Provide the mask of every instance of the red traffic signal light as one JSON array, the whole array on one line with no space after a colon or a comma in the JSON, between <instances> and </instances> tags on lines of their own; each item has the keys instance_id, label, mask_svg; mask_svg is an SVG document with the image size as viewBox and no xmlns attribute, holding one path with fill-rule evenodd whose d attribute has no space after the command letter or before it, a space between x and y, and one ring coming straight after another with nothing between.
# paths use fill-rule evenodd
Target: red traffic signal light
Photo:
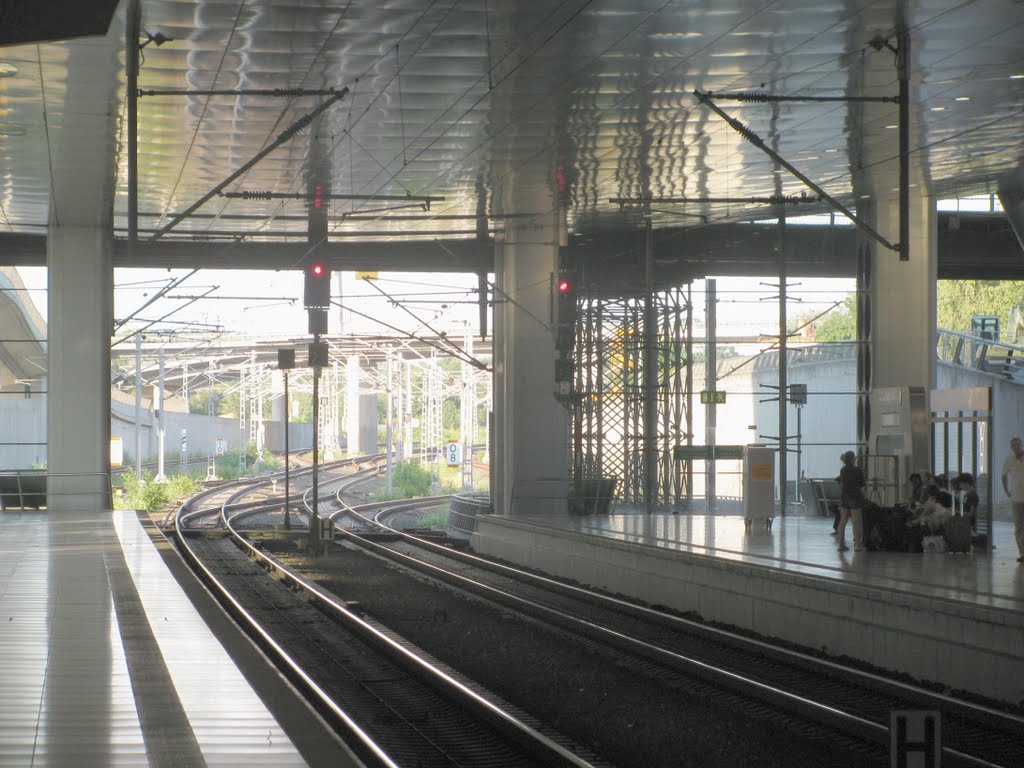
<instances>
[{"instance_id":1,"label":"red traffic signal light","mask_svg":"<svg viewBox=\"0 0 1024 768\"><path fill-rule=\"evenodd\" d=\"M555 319L555 345L557 350L561 352L571 352L575 343L575 329L577 313L574 277L573 272L560 272L555 279L556 300L554 309Z\"/></svg>"},{"instance_id":2,"label":"red traffic signal light","mask_svg":"<svg viewBox=\"0 0 1024 768\"><path fill-rule=\"evenodd\" d=\"M322 262L311 262L305 268L304 273L305 277L304 284L304 307L309 308L325 308L330 306L330 269Z\"/></svg>"}]
</instances>

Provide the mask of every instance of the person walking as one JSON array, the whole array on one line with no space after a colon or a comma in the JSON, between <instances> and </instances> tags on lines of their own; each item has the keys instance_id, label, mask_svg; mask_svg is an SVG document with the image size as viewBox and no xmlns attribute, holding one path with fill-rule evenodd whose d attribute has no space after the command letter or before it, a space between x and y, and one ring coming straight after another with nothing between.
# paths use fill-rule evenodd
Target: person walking
<instances>
[{"instance_id":1,"label":"person walking","mask_svg":"<svg viewBox=\"0 0 1024 768\"><path fill-rule=\"evenodd\" d=\"M1017 562L1024 562L1024 445L1020 437L1013 437L1010 442L1011 453L1004 462L1001 475L1004 491L1011 501L1014 530L1014 535L1018 549L1018 555Z\"/></svg>"},{"instance_id":2,"label":"person walking","mask_svg":"<svg viewBox=\"0 0 1024 768\"><path fill-rule=\"evenodd\" d=\"M853 451L847 451L840 456L843 465L838 478L841 493L840 510L840 518L838 528L838 551L848 551L845 541L845 531L847 520L852 519L854 549L859 552L864 550L862 511L866 502L863 491L866 481L863 472L855 463L856 456Z\"/></svg>"}]
</instances>

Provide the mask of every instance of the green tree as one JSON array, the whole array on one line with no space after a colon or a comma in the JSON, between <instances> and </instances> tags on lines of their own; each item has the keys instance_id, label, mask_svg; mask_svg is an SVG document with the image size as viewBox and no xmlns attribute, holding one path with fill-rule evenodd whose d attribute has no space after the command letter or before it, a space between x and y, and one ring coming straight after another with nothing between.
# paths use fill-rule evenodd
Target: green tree
<instances>
[{"instance_id":1,"label":"green tree","mask_svg":"<svg viewBox=\"0 0 1024 768\"><path fill-rule=\"evenodd\" d=\"M937 283L937 326L952 331L970 332L972 316L996 316L1000 318L1001 335L1011 339L1015 337L1015 330L1010 326L1010 310L1024 302L1024 281L972 281L942 280Z\"/></svg>"},{"instance_id":2,"label":"green tree","mask_svg":"<svg viewBox=\"0 0 1024 768\"><path fill-rule=\"evenodd\" d=\"M852 295L845 298L841 305L814 322L815 332L815 342L837 342L852 341L856 339L857 330L856 309L856 296Z\"/></svg>"},{"instance_id":3,"label":"green tree","mask_svg":"<svg viewBox=\"0 0 1024 768\"><path fill-rule=\"evenodd\" d=\"M213 400L213 407L212 416L238 416L239 396L237 391L226 394L223 392L226 388L223 384L215 388L204 387L190 392L189 403L189 411L194 414L210 414L210 401Z\"/></svg>"}]
</instances>

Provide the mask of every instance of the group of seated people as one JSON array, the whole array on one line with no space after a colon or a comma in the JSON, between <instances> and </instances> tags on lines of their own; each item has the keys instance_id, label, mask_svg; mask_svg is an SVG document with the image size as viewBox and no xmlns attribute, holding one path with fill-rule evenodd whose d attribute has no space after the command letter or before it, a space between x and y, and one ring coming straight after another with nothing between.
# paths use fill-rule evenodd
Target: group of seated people
<instances>
[{"instance_id":1,"label":"group of seated people","mask_svg":"<svg viewBox=\"0 0 1024 768\"><path fill-rule=\"evenodd\" d=\"M976 523L979 500L973 475L963 472L951 481L944 475L933 476L927 484L919 473L910 476L911 492L909 502L892 508L884 508L871 503L862 511L863 537L868 549L915 552L970 551L971 543L977 539Z\"/></svg>"},{"instance_id":2,"label":"group of seated people","mask_svg":"<svg viewBox=\"0 0 1024 768\"><path fill-rule=\"evenodd\" d=\"M944 551L948 548L958 550L969 550L971 537L976 531L976 515L979 500L973 475L965 472L950 482L945 475L936 476L931 484L925 485L920 475L916 473L911 476L912 495L910 509L913 516L907 522L909 543L916 551L919 538L923 551ZM960 524L954 527L951 523L954 517L954 492L960 492L961 508L956 512L969 523L969 529ZM954 536L960 537L961 541L952 541ZM942 541L935 541L936 537L941 537Z\"/></svg>"}]
</instances>

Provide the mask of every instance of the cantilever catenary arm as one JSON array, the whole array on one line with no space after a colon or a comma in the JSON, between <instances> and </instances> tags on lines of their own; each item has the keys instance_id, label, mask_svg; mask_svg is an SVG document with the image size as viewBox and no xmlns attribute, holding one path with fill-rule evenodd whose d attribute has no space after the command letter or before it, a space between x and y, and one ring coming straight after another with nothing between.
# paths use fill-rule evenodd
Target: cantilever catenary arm
<instances>
[{"instance_id":1,"label":"cantilever catenary arm","mask_svg":"<svg viewBox=\"0 0 1024 768\"><path fill-rule=\"evenodd\" d=\"M272 151L289 140L300 130L306 127L312 120L342 98L350 91L345 86L309 113L300 118L283 132L272 142L249 161L242 166L187 209L177 215L169 222L158 230L150 237L150 241L155 241L174 227L181 221L186 218L235 180L241 176Z\"/></svg>"},{"instance_id":2,"label":"cantilever catenary arm","mask_svg":"<svg viewBox=\"0 0 1024 768\"><path fill-rule=\"evenodd\" d=\"M892 243L866 222L833 197L768 146L760 137L740 122L726 113L713 102L707 93L694 90L694 96L723 119L735 130L801 181L834 208L842 213L866 233L888 249L897 252L901 251L900 245Z\"/></svg>"}]
</instances>

